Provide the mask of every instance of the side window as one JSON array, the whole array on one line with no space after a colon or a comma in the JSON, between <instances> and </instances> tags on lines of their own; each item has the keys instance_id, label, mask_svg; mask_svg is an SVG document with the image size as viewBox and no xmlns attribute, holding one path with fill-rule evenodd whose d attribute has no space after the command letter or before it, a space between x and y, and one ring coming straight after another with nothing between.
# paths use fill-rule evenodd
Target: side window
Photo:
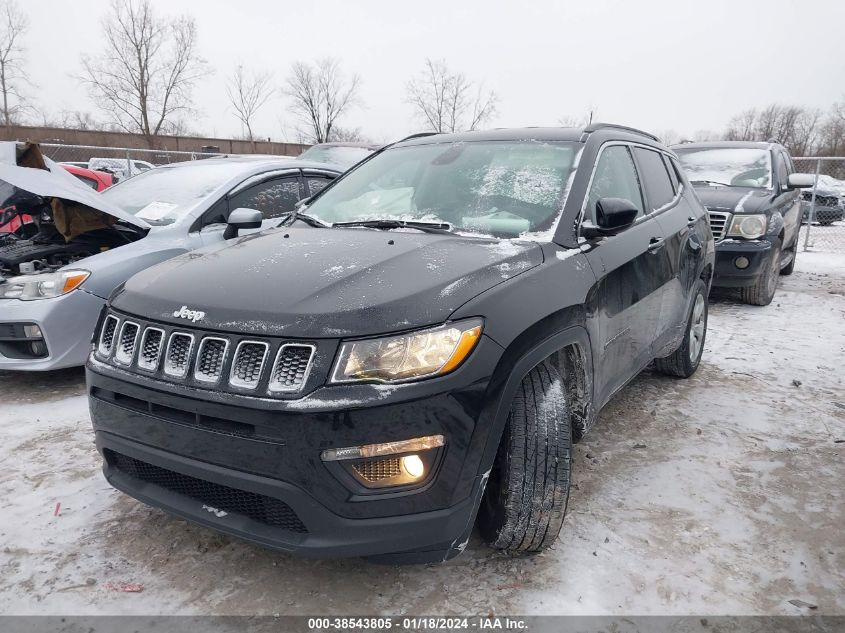
<instances>
[{"instance_id":1,"label":"side window","mask_svg":"<svg viewBox=\"0 0 845 633\"><path fill-rule=\"evenodd\" d=\"M669 174L670 180L672 181L673 191L677 194L680 189L680 181L676 167L672 160L666 155L662 155L663 160L666 168Z\"/></svg>"},{"instance_id":2,"label":"side window","mask_svg":"<svg viewBox=\"0 0 845 633\"><path fill-rule=\"evenodd\" d=\"M649 202L650 212L658 209L671 202L675 194L666 166L660 153L655 151L638 147L634 149L641 170L641 174Z\"/></svg>"},{"instance_id":3,"label":"side window","mask_svg":"<svg viewBox=\"0 0 845 633\"><path fill-rule=\"evenodd\" d=\"M233 210L242 207L256 209L262 212L265 219L276 218L292 211L299 198L299 182L297 177L286 177L267 181L253 186L237 193L229 199L229 209Z\"/></svg>"},{"instance_id":4,"label":"side window","mask_svg":"<svg viewBox=\"0 0 845 633\"><path fill-rule=\"evenodd\" d=\"M225 197L213 205L212 208L206 211L202 219L202 225L206 226L214 224L226 223L229 211L226 199Z\"/></svg>"},{"instance_id":5,"label":"side window","mask_svg":"<svg viewBox=\"0 0 845 633\"><path fill-rule=\"evenodd\" d=\"M640 211L641 216L644 212L644 204L639 180L633 159L627 146L618 145L608 147L602 152L597 164L591 187L588 196L588 214L595 222L595 209L596 203L599 199L608 197L621 198L631 201Z\"/></svg>"},{"instance_id":6,"label":"side window","mask_svg":"<svg viewBox=\"0 0 845 633\"><path fill-rule=\"evenodd\" d=\"M306 176L306 180L309 192L308 196L314 196L329 184L332 180L323 176L310 175Z\"/></svg>"}]
</instances>

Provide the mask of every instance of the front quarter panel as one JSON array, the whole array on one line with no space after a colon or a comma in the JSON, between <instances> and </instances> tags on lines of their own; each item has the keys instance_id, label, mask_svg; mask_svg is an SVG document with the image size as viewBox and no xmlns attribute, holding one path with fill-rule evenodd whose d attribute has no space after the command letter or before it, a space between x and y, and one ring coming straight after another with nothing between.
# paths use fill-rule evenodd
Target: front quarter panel
<instances>
[{"instance_id":1,"label":"front quarter panel","mask_svg":"<svg viewBox=\"0 0 845 633\"><path fill-rule=\"evenodd\" d=\"M151 234L136 242L101 253L72 264L69 268L78 268L90 271L91 275L84 283L85 290L102 298L108 298L114 290L136 273L171 258L189 251L200 246L199 239L195 243L186 235L173 230L167 230L157 234Z\"/></svg>"}]
</instances>

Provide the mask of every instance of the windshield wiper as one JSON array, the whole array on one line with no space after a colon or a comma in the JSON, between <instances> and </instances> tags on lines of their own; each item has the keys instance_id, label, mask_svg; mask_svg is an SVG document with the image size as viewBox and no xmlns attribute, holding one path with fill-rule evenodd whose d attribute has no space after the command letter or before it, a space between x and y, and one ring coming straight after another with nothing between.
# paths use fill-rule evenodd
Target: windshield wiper
<instances>
[{"instance_id":1,"label":"windshield wiper","mask_svg":"<svg viewBox=\"0 0 845 633\"><path fill-rule=\"evenodd\" d=\"M278 226L291 226L296 220L300 220L313 227L322 228L329 228L331 225L313 216L300 212L295 209L295 210L289 213L287 218L283 219Z\"/></svg>"},{"instance_id":2,"label":"windshield wiper","mask_svg":"<svg viewBox=\"0 0 845 633\"><path fill-rule=\"evenodd\" d=\"M722 186L727 186L729 187L733 185L716 181L708 180L691 180L690 183L694 185L697 184L702 184Z\"/></svg>"},{"instance_id":3,"label":"windshield wiper","mask_svg":"<svg viewBox=\"0 0 845 633\"><path fill-rule=\"evenodd\" d=\"M450 232L452 227L449 223L441 222L409 221L385 218L385 219L364 220L341 222L336 222L331 225L334 227L354 227L358 226L363 227L381 229L410 228L426 232L442 233Z\"/></svg>"}]
</instances>

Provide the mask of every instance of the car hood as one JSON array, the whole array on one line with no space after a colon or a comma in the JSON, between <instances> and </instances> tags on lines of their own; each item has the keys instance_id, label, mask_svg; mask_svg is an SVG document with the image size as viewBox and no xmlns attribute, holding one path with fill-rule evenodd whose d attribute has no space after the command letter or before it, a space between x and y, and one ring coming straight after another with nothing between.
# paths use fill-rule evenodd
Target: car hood
<instances>
[{"instance_id":1,"label":"car hood","mask_svg":"<svg viewBox=\"0 0 845 633\"><path fill-rule=\"evenodd\" d=\"M126 212L80 181L62 167L48 158L42 156L37 145L27 144L22 147L14 142L0 142L0 180L20 189L45 198L59 198L77 203L97 212L111 216L117 220L146 231L150 228L149 224ZM21 166L22 160L31 166ZM0 200L0 207L4 202Z\"/></svg>"},{"instance_id":2,"label":"car hood","mask_svg":"<svg viewBox=\"0 0 845 633\"><path fill-rule=\"evenodd\" d=\"M114 308L153 319L215 330L309 338L364 336L442 323L461 305L488 289L542 263L543 255L537 243L490 240L449 235L353 228L345 229L289 228L247 236L230 245L191 252L159 264L132 277L112 299ZM195 323L176 316L182 307L205 315Z\"/></svg>"},{"instance_id":3,"label":"car hood","mask_svg":"<svg viewBox=\"0 0 845 633\"><path fill-rule=\"evenodd\" d=\"M709 209L716 211L725 211L733 213L764 213L774 200L774 194L771 190L737 187L709 186L696 186L695 191L702 203Z\"/></svg>"}]
</instances>

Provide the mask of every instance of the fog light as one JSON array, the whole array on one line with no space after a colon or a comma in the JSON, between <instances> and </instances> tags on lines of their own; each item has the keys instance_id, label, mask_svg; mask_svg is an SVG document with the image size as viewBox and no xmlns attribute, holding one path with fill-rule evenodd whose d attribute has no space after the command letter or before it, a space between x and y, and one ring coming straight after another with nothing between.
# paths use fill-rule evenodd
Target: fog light
<instances>
[{"instance_id":1,"label":"fog light","mask_svg":"<svg viewBox=\"0 0 845 633\"><path fill-rule=\"evenodd\" d=\"M736 267L740 269L744 269L748 267L750 263L746 257L742 256L736 258L734 263Z\"/></svg>"},{"instance_id":2,"label":"fog light","mask_svg":"<svg viewBox=\"0 0 845 633\"><path fill-rule=\"evenodd\" d=\"M39 326L34 324L32 325L23 325L24 334L26 338L43 338L43 336Z\"/></svg>"},{"instance_id":3,"label":"fog light","mask_svg":"<svg viewBox=\"0 0 845 633\"><path fill-rule=\"evenodd\" d=\"M30 343L30 349L33 356L37 357L41 357L46 356L47 352L46 344L42 341L35 341Z\"/></svg>"},{"instance_id":4,"label":"fog light","mask_svg":"<svg viewBox=\"0 0 845 633\"><path fill-rule=\"evenodd\" d=\"M401 459L402 467L412 478L417 479L421 478L425 472L425 467L421 458L415 454L403 456Z\"/></svg>"}]
</instances>

